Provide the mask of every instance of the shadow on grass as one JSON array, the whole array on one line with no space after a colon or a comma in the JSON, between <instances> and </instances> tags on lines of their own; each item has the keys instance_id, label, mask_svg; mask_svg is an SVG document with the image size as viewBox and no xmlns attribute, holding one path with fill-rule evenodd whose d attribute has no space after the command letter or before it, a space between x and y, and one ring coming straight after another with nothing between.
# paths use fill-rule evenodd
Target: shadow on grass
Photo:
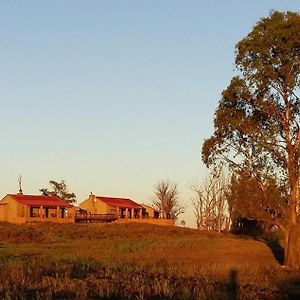
<instances>
[{"instance_id":1,"label":"shadow on grass","mask_svg":"<svg viewBox=\"0 0 300 300\"><path fill-rule=\"evenodd\" d=\"M247 235L237 235L235 236L241 239L253 239L253 240L265 243L270 249L271 250L274 257L280 265L283 265L284 261L284 250L277 239L264 238L256 235L252 235L251 234Z\"/></svg>"},{"instance_id":2,"label":"shadow on grass","mask_svg":"<svg viewBox=\"0 0 300 300\"><path fill-rule=\"evenodd\" d=\"M229 282L227 290L228 294L230 300L236 300L237 298L238 292L237 294L238 289L237 276L238 272L234 269L229 272Z\"/></svg>"},{"instance_id":3,"label":"shadow on grass","mask_svg":"<svg viewBox=\"0 0 300 300\"><path fill-rule=\"evenodd\" d=\"M264 242L270 249L271 250L274 257L276 259L280 265L283 265L284 261L284 250L283 248L278 241L272 240L263 240Z\"/></svg>"},{"instance_id":4,"label":"shadow on grass","mask_svg":"<svg viewBox=\"0 0 300 300\"><path fill-rule=\"evenodd\" d=\"M244 295L249 295L252 291L252 297L248 298L258 299L291 300L300 300L300 272L287 268L285 271L286 275L277 285L278 290L274 289L266 290L258 287L252 286L248 284L240 287L238 281L238 272L234 269L229 272L229 280L227 284L227 289L226 293L227 297L226 299L231 300L243 299Z\"/></svg>"},{"instance_id":5,"label":"shadow on grass","mask_svg":"<svg viewBox=\"0 0 300 300\"><path fill-rule=\"evenodd\" d=\"M285 297L284 299L291 300L299 300L300 298L300 273L294 270L288 269L285 271L290 274L287 274L288 279L282 280L278 285L278 287L281 292Z\"/></svg>"},{"instance_id":6,"label":"shadow on grass","mask_svg":"<svg viewBox=\"0 0 300 300\"><path fill-rule=\"evenodd\" d=\"M286 300L299 300L300 298L300 274L298 271L290 269L290 268L283 267L284 273L286 273L285 279L278 283L278 288ZM278 241L274 240L264 240L265 244L270 248L274 257L278 262L279 264L283 266L284 262L284 250L283 248Z\"/></svg>"}]
</instances>

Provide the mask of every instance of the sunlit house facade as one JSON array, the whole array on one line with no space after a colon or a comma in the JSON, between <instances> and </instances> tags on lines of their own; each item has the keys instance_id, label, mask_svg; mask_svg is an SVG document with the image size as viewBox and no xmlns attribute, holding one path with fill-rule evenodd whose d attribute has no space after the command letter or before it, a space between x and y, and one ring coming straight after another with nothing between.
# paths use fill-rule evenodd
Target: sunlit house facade
<instances>
[{"instance_id":1,"label":"sunlit house facade","mask_svg":"<svg viewBox=\"0 0 300 300\"><path fill-rule=\"evenodd\" d=\"M13 223L39 222L43 222L74 223L74 219L73 206L70 204L55 196L31 195L25 195L20 193L18 194L7 194L0 202L0 221L5 221Z\"/></svg>"}]
</instances>

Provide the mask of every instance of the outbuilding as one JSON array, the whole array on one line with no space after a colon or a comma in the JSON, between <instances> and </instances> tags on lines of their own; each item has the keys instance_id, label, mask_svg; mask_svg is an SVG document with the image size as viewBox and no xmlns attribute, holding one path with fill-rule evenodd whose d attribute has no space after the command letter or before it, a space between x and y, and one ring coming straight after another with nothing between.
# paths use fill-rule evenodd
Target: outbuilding
<instances>
[{"instance_id":1,"label":"outbuilding","mask_svg":"<svg viewBox=\"0 0 300 300\"><path fill-rule=\"evenodd\" d=\"M70 204L55 196L33 195L24 195L22 192L17 194L7 194L0 202L0 221L5 221L13 223L23 223L37 221L49 221L63 223L73 223L74 221L73 206Z\"/></svg>"},{"instance_id":2,"label":"outbuilding","mask_svg":"<svg viewBox=\"0 0 300 300\"><path fill-rule=\"evenodd\" d=\"M109 215L114 216L118 219L142 219L142 206L130 199L124 198L117 198L97 196L90 194L88 198L79 205L81 209L85 210L89 213L95 215Z\"/></svg>"}]
</instances>

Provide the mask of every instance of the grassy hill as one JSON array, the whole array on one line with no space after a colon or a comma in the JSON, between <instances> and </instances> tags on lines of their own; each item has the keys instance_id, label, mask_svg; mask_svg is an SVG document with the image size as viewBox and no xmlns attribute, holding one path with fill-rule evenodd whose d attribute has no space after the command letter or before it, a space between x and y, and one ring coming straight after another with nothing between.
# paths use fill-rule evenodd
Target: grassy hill
<instances>
[{"instance_id":1,"label":"grassy hill","mask_svg":"<svg viewBox=\"0 0 300 300\"><path fill-rule=\"evenodd\" d=\"M300 280L300 273L282 268L273 255L271 250L265 243L229 235L222 235L183 228L167 227L143 224L41 224L14 225L0 222L0 299L7 299L300 299L298 287Z\"/></svg>"}]
</instances>

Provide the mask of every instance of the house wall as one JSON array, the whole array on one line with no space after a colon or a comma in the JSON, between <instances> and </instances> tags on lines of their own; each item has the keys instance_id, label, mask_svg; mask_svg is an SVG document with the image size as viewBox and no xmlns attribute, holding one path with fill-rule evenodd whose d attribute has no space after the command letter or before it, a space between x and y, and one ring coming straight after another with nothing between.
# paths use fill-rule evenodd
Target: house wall
<instances>
[{"instance_id":1,"label":"house wall","mask_svg":"<svg viewBox=\"0 0 300 300\"><path fill-rule=\"evenodd\" d=\"M154 218L155 217L154 210L155 209L146 209L146 210L148 213L149 217Z\"/></svg>"},{"instance_id":2,"label":"house wall","mask_svg":"<svg viewBox=\"0 0 300 300\"><path fill-rule=\"evenodd\" d=\"M14 200L13 198L8 195L7 196L6 195L0 203L3 205L0 205L0 221L5 221L15 223L20 223L19 217L21 217L23 212L23 205L21 205Z\"/></svg>"},{"instance_id":3,"label":"house wall","mask_svg":"<svg viewBox=\"0 0 300 300\"><path fill-rule=\"evenodd\" d=\"M120 219L116 222L121 223L134 223L132 222L139 223L144 223L157 225L168 226L174 226L174 220L168 219L162 219L151 218L147 219Z\"/></svg>"},{"instance_id":4,"label":"house wall","mask_svg":"<svg viewBox=\"0 0 300 300\"><path fill-rule=\"evenodd\" d=\"M97 198L93 195L90 195L88 199L79 204L79 207L85 210L90 213L95 214L111 214L116 212L115 208L110 206L103 202L99 200L93 201Z\"/></svg>"},{"instance_id":5,"label":"house wall","mask_svg":"<svg viewBox=\"0 0 300 300\"><path fill-rule=\"evenodd\" d=\"M152 208L147 206L143 206L143 210L145 210L145 211L148 215L150 218L154 218L155 216L155 210Z\"/></svg>"},{"instance_id":6,"label":"house wall","mask_svg":"<svg viewBox=\"0 0 300 300\"><path fill-rule=\"evenodd\" d=\"M50 213L51 214L56 215L56 209L49 209L50 215L49 213L49 218L45 218L45 208L44 211L44 218L35 217L30 219L29 211L29 207L17 202L12 196L6 195L0 202L0 221L15 223L38 222L47 222L52 221L50 222L69 223L74 223L74 209L69 207L68 211L68 215L63 218L51 217ZM37 214L39 214L39 208L35 208Z\"/></svg>"}]
</instances>

